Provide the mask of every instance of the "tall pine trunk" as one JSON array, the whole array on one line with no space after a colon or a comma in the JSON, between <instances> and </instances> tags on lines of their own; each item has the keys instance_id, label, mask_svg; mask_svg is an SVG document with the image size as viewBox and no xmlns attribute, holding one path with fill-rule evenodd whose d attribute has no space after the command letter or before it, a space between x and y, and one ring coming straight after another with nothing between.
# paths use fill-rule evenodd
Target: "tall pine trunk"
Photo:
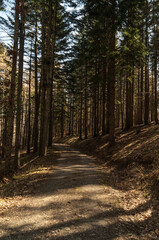
<instances>
[{"instance_id":1,"label":"tall pine trunk","mask_svg":"<svg viewBox=\"0 0 159 240\"><path fill-rule=\"evenodd\" d=\"M132 78L130 81L130 76L131 74L127 76L126 81L126 119L125 128L128 129L132 127L133 125L133 104L132 100L133 96L132 91L133 93L132 84Z\"/></svg>"},{"instance_id":2,"label":"tall pine trunk","mask_svg":"<svg viewBox=\"0 0 159 240\"><path fill-rule=\"evenodd\" d=\"M147 54L146 58L145 73L145 112L144 119L145 125L149 124L149 57ZM146 21L145 25L146 23L145 30L145 43L146 47L149 47L148 40L149 39L148 36L148 16L147 12L148 6L148 0L146 0Z\"/></svg>"},{"instance_id":3,"label":"tall pine trunk","mask_svg":"<svg viewBox=\"0 0 159 240\"><path fill-rule=\"evenodd\" d=\"M94 127L94 131L93 136L96 137L97 135L97 113L96 115L97 111L97 100L96 102L97 98L97 91L96 86L94 86L93 97L93 117L94 121L93 125Z\"/></svg>"},{"instance_id":4,"label":"tall pine trunk","mask_svg":"<svg viewBox=\"0 0 159 240\"><path fill-rule=\"evenodd\" d=\"M19 65L18 80L17 97L17 105L16 122L16 131L15 148L14 167L16 170L20 165L20 126L21 114L22 96L22 89L23 71L23 66L24 48L25 28L25 21L24 0L21 0L21 8L20 15L21 13L20 31L20 42L19 59Z\"/></svg>"},{"instance_id":5,"label":"tall pine trunk","mask_svg":"<svg viewBox=\"0 0 159 240\"><path fill-rule=\"evenodd\" d=\"M38 85L38 69L37 54L38 56L37 47L37 41L38 43L37 35L38 33L37 32L38 28L37 23L37 13L36 15L35 32L35 42L34 47L35 63L35 109L34 118L33 135L33 151L36 152L38 151L38 126L39 120L38 122L39 114L39 102Z\"/></svg>"},{"instance_id":6,"label":"tall pine trunk","mask_svg":"<svg viewBox=\"0 0 159 240\"><path fill-rule=\"evenodd\" d=\"M40 91L41 89L40 100L40 105L41 103L40 111L41 115L40 116L40 135L39 150L39 154L40 156L44 156L45 154L45 138L44 134L46 134L44 130L44 124L45 118L46 100L45 102L46 94L46 58L46 39L45 22L45 15L46 17L45 4L46 4L45 0L43 0L42 3L42 60L41 75L41 79L40 86L41 84Z\"/></svg>"},{"instance_id":7,"label":"tall pine trunk","mask_svg":"<svg viewBox=\"0 0 159 240\"><path fill-rule=\"evenodd\" d=\"M53 105L53 83L54 77L55 61L55 49L56 37L56 33L57 17L58 1L58 0L55 1L54 10L53 24L52 35L52 46L51 59L50 76L50 104L49 109L50 107L49 114L49 133L48 146L52 146L53 134L53 110L54 112Z\"/></svg>"},{"instance_id":8,"label":"tall pine trunk","mask_svg":"<svg viewBox=\"0 0 159 240\"><path fill-rule=\"evenodd\" d=\"M107 60L103 59L103 68L102 83L102 135L105 135L106 131L106 117L105 119L106 113L105 111L106 107L106 101L105 97L106 91L106 61Z\"/></svg>"},{"instance_id":9,"label":"tall pine trunk","mask_svg":"<svg viewBox=\"0 0 159 240\"><path fill-rule=\"evenodd\" d=\"M30 61L29 76L29 94L28 109L28 132L27 147L27 153L30 153L30 148L31 132L31 80L32 66L31 67L32 61L32 46L31 48Z\"/></svg>"},{"instance_id":10,"label":"tall pine trunk","mask_svg":"<svg viewBox=\"0 0 159 240\"><path fill-rule=\"evenodd\" d=\"M84 125L85 139L89 138L88 137L88 131L87 127L88 121L88 107L87 104L88 106L87 101L88 97L87 94L88 96L87 90L88 86L87 85L88 80L87 77L88 79L87 72L87 61L86 59L85 68L85 97L84 101L85 105L85 114Z\"/></svg>"},{"instance_id":11,"label":"tall pine trunk","mask_svg":"<svg viewBox=\"0 0 159 240\"><path fill-rule=\"evenodd\" d=\"M12 148L13 129L14 119L14 104L15 94L16 76L17 61L18 43L18 37L19 19L19 0L16 0L15 3L15 18L14 33L14 37L13 56L12 68L11 77L11 83L9 92L9 96L7 110L7 124L6 141L4 154L5 162L5 170L7 173L10 169L10 160Z\"/></svg>"},{"instance_id":12,"label":"tall pine trunk","mask_svg":"<svg viewBox=\"0 0 159 240\"><path fill-rule=\"evenodd\" d=\"M157 65L157 61L158 63L157 59L158 61L157 56L157 50L156 48L155 55L155 59L154 68L155 82L155 123L158 124L158 103L157 88L157 83L158 78Z\"/></svg>"},{"instance_id":13,"label":"tall pine trunk","mask_svg":"<svg viewBox=\"0 0 159 240\"><path fill-rule=\"evenodd\" d=\"M110 94L109 95L110 98L108 102L109 106L109 116L108 114L109 122L109 142L110 146L114 144L115 142L115 69L116 71L115 64L115 58L114 53L116 48L115 43L116 45L116 37L115 16L116 0L111 0L112 6L112 12L111 25L112 31L110 35L111 35L110 44L109 42L111 57L110 55L108 69L108 74L109 88L108 90Z\"/></svg>"},{"instance_id":14,"label":"tall pine trunk","mask_svg":"<svg viewBox=\"0 0 159 240\"><path fill-rule=\"evenodd\" d=\"M82 111L83 113L83 86L82 81L82 77L81 75L80 89L80 108L79 123L79 138L82 139L82 121L83 117L81 116L83 116Z\"/></svg>"}]
</instances>

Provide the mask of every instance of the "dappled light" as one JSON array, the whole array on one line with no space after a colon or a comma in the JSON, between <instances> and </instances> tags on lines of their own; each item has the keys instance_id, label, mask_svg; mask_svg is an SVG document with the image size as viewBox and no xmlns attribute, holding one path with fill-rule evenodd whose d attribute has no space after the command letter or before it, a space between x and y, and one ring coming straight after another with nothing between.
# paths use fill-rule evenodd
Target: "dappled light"
<instances>
[{"instance_id":1,"label":"dappled light","mask_svg":"<svg viewBox=\"0 0 159 240\"><path fill-rule=\"evenodd\" d=\"M159 26L159 0L36 0L0 0L0 240L159 240Z\"/></svg>"},{"instance_id":2,"label":"dappled light","mask_svg":"<svg viewBox=\"0 0 159 240\"><path fill-rule=\"evenodd\" d=\"M150 203L150 197L144 197L142 193L133 189L126 191L122 191L111 184L111 181L107 182L101 176L102 172L99 167L94 164L91 158L84 154L80 154L79 151L70 150L67 145L58 145L61 151L61 155L58 161L55 172L50 171L46 172L46 168L42 169L42 172L36 172L36 184L34 191L27 192L26 196L19 200L17 205L9 207L7 213L3 214L3 210L0 214L1 227L0 239L7 239L9 236L12 239L53 239L60 240L65 239L89 239L94 238L103 239L148 239L146 227L148 223L152 225L151 220L157 212ZM44 178L38 180L38 174L44 174ZM157 231L156 226L153 226L153 230ZM33 170L30 174L35 174ZM105 172L105 175L110 174Z\"/></svg>"}]
</instances>

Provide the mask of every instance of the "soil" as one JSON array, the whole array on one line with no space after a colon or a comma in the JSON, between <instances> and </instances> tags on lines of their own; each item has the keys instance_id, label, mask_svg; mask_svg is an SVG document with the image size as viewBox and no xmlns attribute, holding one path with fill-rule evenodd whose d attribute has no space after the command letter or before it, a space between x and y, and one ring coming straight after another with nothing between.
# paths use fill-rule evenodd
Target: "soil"
<instances>
[{"instance_id":1,"label":"soil","mask_svg":"<svg viewBox=\"0 0 159 240\"><path fill-rule=\"evenodd\" d=\"M21 178L17 180L19 175L15 176L13 181L18 181L17 184L10 183L10 189L14 188L9 195L7 189L2 193L0 212L0 239L7 240L29 240L36 239L75 240L106 240L117 239L115 240L129 239L133 240L138 239L144 240L159 239L158 202L152 198L151 194L143 192L141 189L136 189L133 184L128 188L126 183L119 181L118 177L112 172L110 167L97 164L95 158L89 156L71 148L66 144L55 144L59 151L57 161L51 153L49 157L49 164L35 169L29 169L28 174L21 175ZM125 175L120 175L120 180L124 179Z\"/></svg>"}]
</instances>

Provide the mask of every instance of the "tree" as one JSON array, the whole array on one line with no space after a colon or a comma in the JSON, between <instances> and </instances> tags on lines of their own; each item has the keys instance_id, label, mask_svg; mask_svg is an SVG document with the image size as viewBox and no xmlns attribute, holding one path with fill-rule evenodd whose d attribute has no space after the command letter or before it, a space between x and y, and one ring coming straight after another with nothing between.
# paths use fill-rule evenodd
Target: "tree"
<instances>
[{"instance_id":1,"label":"tree","mask_svg":"<svg viewBox=\"0 0 159 240\"><path fill-rule=\"evenodd\" d=\"M115 140L115 73L116 69L115 67L116 61L115 57L116 43L116 28L115 24L116 14L116 2L115 0L111 0L111 10L110 8L111 14L112 16L110 21L111 31L109 42L109 48L110 52L108 68L108 83L109 81L108 88L109 97L108 101L108 105L109 113L108 111L109 121L109 144L112 145L114 144Z\"/></svg>"},{"instance_id":2,"label":"tree","mask_svg":"<svg viewBox=\"0 0 159 240\"><path fill-rule=\"evenodd\" d=\"M24 6L25 2L24 0L21 0L20 11L20 17L21 15L20 22L20 40L19 59L19 64L18 75L18 79L17 98L17 105L16 124L16 134L15 147L15 151L14 168L17 169L20 164L20 126L21 111L22 97L22 90L23 72L23 66L24 50L24 46L25 28L25 10Z\"/></svg>"},{"instance_id":3,"label":"tree","mask_svg":"<svg viewBox=\"0 0 159 240\"><path fill-rule=\"evenodd\" d=\"M14 43L12 55L13 53L13 55L11 79L9 95L8 103L7 108L7 130L6 137L5 154L6 172L10 171L10 160L12 148L13 129L14 115L14 106L15 92L16 78L17 60L18 42L18 37L19 19L19 0L16 0L15 3L15 15L14 34Z\"/></svg>"}]
</instances>

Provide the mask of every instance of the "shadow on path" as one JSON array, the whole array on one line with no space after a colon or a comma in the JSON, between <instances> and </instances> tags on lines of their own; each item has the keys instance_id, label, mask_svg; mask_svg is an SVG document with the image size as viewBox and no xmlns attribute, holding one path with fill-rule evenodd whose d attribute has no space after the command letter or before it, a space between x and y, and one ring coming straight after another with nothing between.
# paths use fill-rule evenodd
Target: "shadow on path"
<instances>
[{"instance_id":1,"label":"shadow on path","mask_svg":"<svg viewBox=\"0 0 159 240\"><path fill-rule=\"evenodd\" d=\"M57 145L61 152L61 156L58 160L58 164L55 173L50 173L43 178L36 182L36 189L20 201L16 207L0 214L0 240L19 240L45 239L66 240L89 240L134 239L159 239L158 231L159 227L158 222L158 213L151 203L151 199L135 206L128 210L122 207L122 192L110 184L111 182L107 185L103 183L101 173L98 168L94 164L91 158L77 151L70 150L69 146L61 144ZM145 217L141 218L142 214Z\"/></svg>"}]
</instances>

